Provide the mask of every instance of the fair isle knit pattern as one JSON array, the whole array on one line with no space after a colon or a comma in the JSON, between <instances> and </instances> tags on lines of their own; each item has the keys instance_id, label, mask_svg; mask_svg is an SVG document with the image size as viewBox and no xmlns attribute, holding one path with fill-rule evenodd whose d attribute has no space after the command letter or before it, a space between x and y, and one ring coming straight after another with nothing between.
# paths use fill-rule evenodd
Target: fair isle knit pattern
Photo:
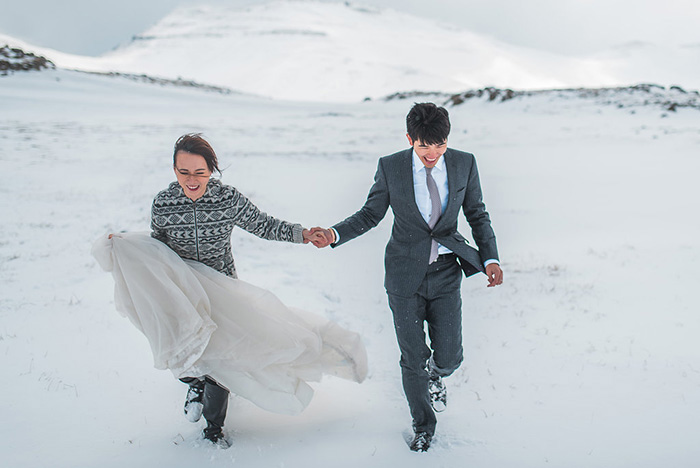
<instances>
[{"instance_id":1,"label":"fair isle knit pattern","mask_svg":"<svg viewBox=\"0 0 700 468\"><path fill-rule=\"evenodd\" d=\"M152 237L164 242L182 258L199 261L230 277L237 278L230 241L232 231L235 225L263 239L303 243L302 226L286 222L272 217L261 211L235 188L221 183L218 179L210 179L205 194L195 202L189 199L177 182L171 183L167 189L160 192L153 201L151 221Z\"/></svg>"}]
</instances>

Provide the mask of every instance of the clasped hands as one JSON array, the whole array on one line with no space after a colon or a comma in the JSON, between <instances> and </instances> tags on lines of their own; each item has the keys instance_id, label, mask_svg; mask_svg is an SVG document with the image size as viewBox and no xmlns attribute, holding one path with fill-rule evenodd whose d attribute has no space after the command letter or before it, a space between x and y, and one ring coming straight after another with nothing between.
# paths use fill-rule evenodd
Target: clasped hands
<instances>
[{"instance_id":1,"label":"clasped hands","mask_svg":"<svg viewBox=\"0 0 700 468\"><path fill-rule=\"evenodd\" d=\"M304 243L312 243L315 247L320 248L324 248L331 244L336 240L334 232L330 229L326 229L319 227L314 227L310 229L304 229L303 233Z\"/></svg>"}]
</instances>

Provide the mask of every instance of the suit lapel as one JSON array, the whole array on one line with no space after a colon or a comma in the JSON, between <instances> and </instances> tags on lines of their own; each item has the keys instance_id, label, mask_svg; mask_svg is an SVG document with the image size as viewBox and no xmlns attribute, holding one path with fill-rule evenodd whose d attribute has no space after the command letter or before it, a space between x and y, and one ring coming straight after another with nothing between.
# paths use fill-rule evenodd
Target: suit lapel
<instances>
[{"instance_id":1,"label":"suit lapel","mask_svg":"<svg viewBox=\"0 0 700 468\"><path fill-rule=\"evenodd\" d=\"M448 192L449 192L447 205L438 222L434 229L437 229L441 223L449 222L451 216L447 213L451 213L456 202L456 192L458 185L459 175L458 171L459 169L449 149L448 149L443 156L445 163L447 172Z\"/></svg>"}]
</instances>

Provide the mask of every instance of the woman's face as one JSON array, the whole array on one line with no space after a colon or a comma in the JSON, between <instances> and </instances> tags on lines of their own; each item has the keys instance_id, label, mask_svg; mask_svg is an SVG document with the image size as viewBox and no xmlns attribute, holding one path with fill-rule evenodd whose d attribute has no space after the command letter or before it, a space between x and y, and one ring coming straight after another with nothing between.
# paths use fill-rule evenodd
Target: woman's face
<instances>
[{"instance_id":1,"label":"woman's face","mask_svg":"<svg viewBox=\"0 0 700 468\"><path fill-rule=\"evenodd\" d=\"M206 161L203 156L180 150L176 154L174 171L178 182L187 197L194 201L198 199L205 193L207 184L212 172L207 167Z\"/></svg>"}]
</instances>

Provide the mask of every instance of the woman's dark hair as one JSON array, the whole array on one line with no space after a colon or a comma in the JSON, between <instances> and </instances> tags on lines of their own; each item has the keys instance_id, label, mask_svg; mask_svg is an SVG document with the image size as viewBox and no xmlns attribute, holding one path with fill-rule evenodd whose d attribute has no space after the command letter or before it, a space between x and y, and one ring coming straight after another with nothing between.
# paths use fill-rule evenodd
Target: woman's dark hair
<instances>
[{"instance_id":1,"label":"woman's dark hair","mask_svg":"<svg viewBox=\"0 0 700 468\"><path fill-rule=\"evenodd\" d=\"M173 157L173 165L175 168L176 162L176 156L179 151L183 151L202 156L205 160L208 168L212 173L216 172L220 173L217 157L212 147L205 139L201 137L201 133L192 133L181 136L175 143Z\"/></svg>"},{"instance_id":2,"label":"woman's dark hair","mask_svg":"<svg viewBox=\"0 0 700 468\"><path fill-rule=\"evenodd\" d=\"M406 118L407 132L413 141L419 140L423 143L428 145L444 143L447 139L451 128L448 111L443 107L439 107L432 103L415 103L409 112Z\"/></svg>"}]
</instances>

